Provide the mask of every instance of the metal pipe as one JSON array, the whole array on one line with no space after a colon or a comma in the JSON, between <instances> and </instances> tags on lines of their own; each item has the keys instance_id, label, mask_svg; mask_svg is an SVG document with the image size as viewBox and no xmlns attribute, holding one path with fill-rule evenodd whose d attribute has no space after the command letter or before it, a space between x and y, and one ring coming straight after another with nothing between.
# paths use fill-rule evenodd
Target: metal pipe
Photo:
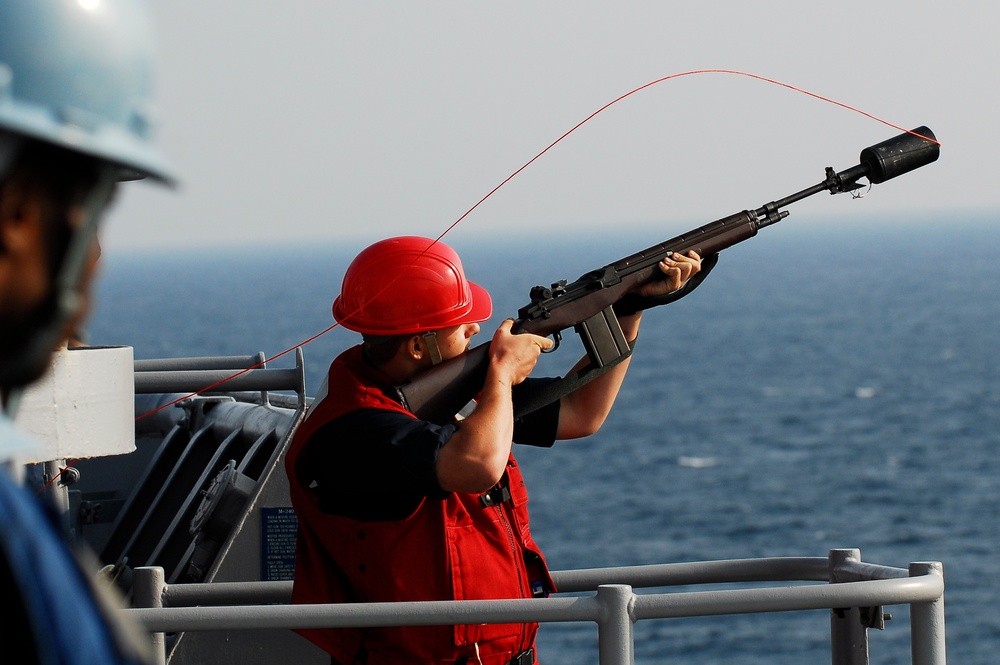
<instances>
[{"instance_id":1,"label":"metal pipe","mask_svg":"<svg viewBox=\"0 0 1000 665\"><path fill-rule=\"evenodd\" d=\"M601 585L597 592L597 598L603 609L598 625L599 659L600 665L632 665L634 658L634 623L629 611L635 596L629 585Z\"/></svg>"},{"instance_id":2,"label":"metal pipe","mask_svg":"<svg viewBox=\"0 0 1000 665\"><path fill-rule=\"evenodd\" d=\"M288 369L255 369L238 371L232 370L143 371L135 373L135 393L180 393L199 392L220 384L219 389L227 392L243 390L255 391L260 390L299 390L301 372L295 368Z\"/></svg>"},{"instance_id":3,"label":"metal pipe","mask_svg":"<svg viewBox=\"0 0 1000 665\"><path fill-rule=\"evenodd\" d=\"M941 594L934 598L925 602L914 602L911 607L911 652L913 665L946 665L946 659L943 567L940 562L916 562L909 565L910 576L929 578L937 578L941 587Z\"/></svg>"},{"instance_id":4,"label":"metal pipe","mask_svg":"<svg viewBox=\"0 0 1000 665\"><path fill-rule=\"evenodd\" d=\"M831 573L836 575L836 580L830 581L842 582L859 581L879 579L899 579L911 576L907 569L874 564L851 559L842 561Z\"/></svg>"},{"instance_id":5,"label":"metal pipe","mask_svg":"<svg viewBox=\"0 0 1000 665\"><path fill-rule=\"evenodd\" d=\"M860 574L884 574L892 578L796 586L636 595L629 584L599 584L595 596L541 599L340 604L166 607L162 604L229 602L288 602L292 582L266 582L165 585L161 568L136 568L133 592L134 608L122 610L154 634L161 665L165 659L163 632L200 631L496 623L593 621L598 624L602 665L631 664L634 653L634 622L647 619L880 606L886 604L911 604L911 639L914 665L945 665L944 584L941 563L911 563L907 578L898 578L898 568L860 566L858 550L832 550L827 564L831 579ZM581 583L599 574L605 579L626 576L647 577L654 585L702 583L734 577L733 568L746 564L755 571L738 577L774 576L780 570L813 575L817 558L704 562L587 571L570 579Z\"/></svg>"},{"instance_id":6,"label":"metal pipe","mask_svg":"<svg viewBox=\"0 0 1000 665\"><path fill-rule=\"evenodd\" d=\"M132 602L135 607L146 608L152 611L163 611L163 592L166 586L164 569L160 567L142 567L135 569L133 575ZM163 631L151 631L150 635L155 661L154 665L166 665L166 654L165 635Z\"/></svg>"},{"instance_id":7,"label":"metal pipe","mask_svg":"<svg viewBox=\"0 0 1000 665\"><path fill-rule=\"evenodd\" d=\"M831 644L831 661L833 665L869 665L869 649L867 631L861 620L859 607L845 606L831 609L830 616ZM846 583L841 581L841 572L849 566L860 562L860 549L836 549L829 552L829 580L831 584Z\"/></svg>"},{"instance_id":8,"label":"metal pipe","mask_svg":"<svg viewBox=\"0 0 1000 665\"><path fill-rule=\"evenodd\" d=\"M646 565L599 569L586 569L563 571L555 571L551 573L557 589L562 592L592 591L602 584L627 584L635 588L697 584L781 581L827 581L829 574L827 557L777 557L766 559L742 559Z\"/></svg>"},{"instance_id":9,"label":"metal pipe","mask_svg":"<svg viewBox=\"0 0 1000 665\"><path fill-rule=\"evenodd\" d=\"M901 580L880 580L829 585L814 585L790 587L637 595L634 611L635 619L689 617L827 609L856 606L865 607L882 604L925 602L935 599L943 592L943 586L931 576Z\"/></svg>"},{"instance_id":10,"label":"metal pipe","mask_svg":"<svg viewBox=\"0 0 1000 665\"><path fill-rule=\"evenodd\" d=\"M822 581L827 579L828 559L821 557L788 557L786 558L730 560L693 562L561 571L552 571L552 576L560 593L566 593L597 590L601 585L624 584L634 588L644 588L716 583L787 581ZM167 586L165 593L166 606L242 604L248 602L290 602L292 581L269 582L191 583ZM890 571L902 570L882 567Z\"/></svg>"},{"instance_id":11,"label":"metal pipe","mask_svg":"<svg viewBox=\"0 0 1000 665\"><path fill-rule=\"evenodd\" d=\"M171 607L179 607L199 605L237 605L259 603L291 603L293 581L254 581L250 582L231 582L191 583L168 585L163 591L164 605ZM137 571L146 569L137 567Z\"/></svg>"},{"instance_id":12,"label":"metal pipe","mask_svg":"<svg viewBox=\"0 0 1000 665\"><path fill-rule=\"evenodd\" d=\"M160 609L138 608L122 610L144 625L148 630L167 632L194 631L316 628L451 625L493 623L598 621L602 608L596 597L579 598L398 602L263 606L239 606L164 608Z\"/></svg>"},{"instance_id":13,"label":"metal pipe","mask_svg":"<svg viewBox=\"0 0 1000 665\"><path fill-rule=\"evenodd\" d=\"M346 626L447 625L458 623L504 623L528 621L598 621L598 604L594 597L556 598L544 599L461 601L441 601L248 607L166 607L159 610L140 608L126 610L149 629L162 631L337 627ZM869 606L881 604L924 603L937 599L943 592L943 580L938 574L899 580L879 580L828 585L636 595L632 611L634 619L667 618L825 609L848 606Z\"/></svg>"},{"instance_id":14,"label":"metal pipe","mask_svg":"<svg viewBox=\"0 0 1000 665\"><path fill-rule=\"evenodd\" d=\"M136 372L157 371L206 370L238 370L256 366L262 362L262 354L255 355L233 356L190 357L149 359L134 359L134 368Z\"/></svg>"}]
</instances>

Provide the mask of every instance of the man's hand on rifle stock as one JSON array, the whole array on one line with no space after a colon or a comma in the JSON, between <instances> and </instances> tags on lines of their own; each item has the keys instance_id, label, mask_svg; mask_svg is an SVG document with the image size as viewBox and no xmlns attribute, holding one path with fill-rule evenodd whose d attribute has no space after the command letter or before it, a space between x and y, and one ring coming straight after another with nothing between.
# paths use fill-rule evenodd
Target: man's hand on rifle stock
<instances>
[{"instance_id":1,"label":"man's hand on rifle stock","mask_svg":"<svg viewBox=\"0 0 1000 665\"><path fill-rule=\"evenodd\" d=\"M665 276L660 279L651 279L626 295L613 305L625 331L625 317L629 317L645 309L671 303L686 295L701 283L718 261L718 254L710 254L705 260L696 252L692 250L686 254L675 253L662 259L657 265Z\"/></svg>"},{"instance_id":2,"label":"man's hand on rifle stock","mask_svg":"<svg viewBox=\"0 0 1000 665\"><path fill-rule=\"evenodd\" d=\"M557 434L558 439L571 439L592 435L602 426L616 398L630 362L630 358L626 358L596 378L569 393L562 396ZM664 258L657 264L664 277L651 280L628 295L641 300L664 296L679 290L695 275L701 271L701 257L692 250L687 256L678 254ZM628 312L619 317L622 333L630 344L634 342L639 332L641 313L640 309ZM569 374L575 373L591 362L586 355L573 368Z\"/></svg>"},{"instance_id":3,"label":"man's hand on rifle stock","mask_svg":"<svg viewBox=\"0 0 1000 665\"><path fill-rule=\"evenodd\" d=\"M686 255L677 253L667 256L657 264L664 277L657 279L652 279L633 291L628 297L637 300L649 298L657 298L669 295L683 288L691 278L701 271L702 260L698 253L692 250ZM630 342L638 335L638 325L641 310L621 313L618 317L624 334Z\"/></svg>"}]
</instances>

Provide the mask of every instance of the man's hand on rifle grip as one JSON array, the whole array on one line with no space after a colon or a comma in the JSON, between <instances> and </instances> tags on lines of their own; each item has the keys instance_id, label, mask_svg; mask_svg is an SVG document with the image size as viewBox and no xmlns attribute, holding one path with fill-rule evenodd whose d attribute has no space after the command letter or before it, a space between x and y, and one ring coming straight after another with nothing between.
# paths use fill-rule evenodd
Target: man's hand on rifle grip
<instances>
[{"instance_id":1,"label":"man's hand on rifle grip","mask_svg":"<svg viewBox=\"0 0 1000 665\"><path fill-rule=\"evenodd\" d=\"M490 347L490 365L489 372L505 385L512 386L522 382L533 370L541 352L552 347L554 343L551 339L530 333L512 334L511 329L514 319L506 319L500 326L494 335Z\"/></svg>"}]
</instances>

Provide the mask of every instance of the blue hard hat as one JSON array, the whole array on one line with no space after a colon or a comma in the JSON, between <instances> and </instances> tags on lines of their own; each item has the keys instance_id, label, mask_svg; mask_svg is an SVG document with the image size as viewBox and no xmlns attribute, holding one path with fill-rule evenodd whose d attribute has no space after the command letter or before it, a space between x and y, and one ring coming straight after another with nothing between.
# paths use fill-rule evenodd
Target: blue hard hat
<instances>
[{"instance_id":1,"label":"blue hard hat","mask_svg":"<svg viewBox=\"0 0 1000 665\"><path fill-rule=\"evenodd\" d=\"M144 0L0 0L0 131L47 142L115 164L139 177L149 177L169 182L174 180L172 169L153 144L152 98L154 57L152 31Z\"/></svg>"}]
</instances>

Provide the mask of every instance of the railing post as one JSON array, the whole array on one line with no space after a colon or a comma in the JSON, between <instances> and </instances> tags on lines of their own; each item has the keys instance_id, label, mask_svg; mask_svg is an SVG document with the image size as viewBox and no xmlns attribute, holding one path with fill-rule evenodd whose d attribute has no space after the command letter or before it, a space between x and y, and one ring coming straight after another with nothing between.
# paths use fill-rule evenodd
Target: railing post
<instances>
[{"instance_id":1,"label":"railing post","mask_svg":"<svg viewBox=\"0 0 1000 665\"><path fill-rule=\"evenodd\" d=\"M138 567L133 571L132 606L139 608L163 608L163 593L165 586L165 574L162 567ZM154 653L155 665L166 665L166 658L165 637L164 633L151 633L150 637Z\"/></svg>"},{"instance_id":2,"label":"railing post","mask_svg":"<svg viewBox=\"0 0 1000 665\"><path fill-rule=\"evenodd\" d=\"M869 665L869 655L867 630L861 620L860 608L837 608L831 610L831 651L832 665ZM836 568L842 564L851 561L859 562L861 558L860 549L835 549L829 551L830 583L838 583Z\"/></svg>"},{"instance_id":3,"label":"railing post","mask_svg":"<svg viewBox=\"0 0 1000 665\"><path fill-rule=\"evenodd\" d=\"M911 652L913 665L946 665L946 657L944 595L936 600L925 603L912 603L910 608L911 620ZM909 565L909 573L911 577L935 574L943 576L943 565L939 562L916 562Z\"/></svg>"},{"instance_id":4,"label":"railing post","mask_svg":"<svg viewBox=\"0 0 1000 665\"><path fill-rule=\"evenodd\" d=\"M600 665L633 665L634 657L634 638L633 631L634 625L630 610L633 598L632 586L615 584L611 585L599 585L596 596L605 609L598 624L599 660Z\"/></svg>"}]
</instances>

